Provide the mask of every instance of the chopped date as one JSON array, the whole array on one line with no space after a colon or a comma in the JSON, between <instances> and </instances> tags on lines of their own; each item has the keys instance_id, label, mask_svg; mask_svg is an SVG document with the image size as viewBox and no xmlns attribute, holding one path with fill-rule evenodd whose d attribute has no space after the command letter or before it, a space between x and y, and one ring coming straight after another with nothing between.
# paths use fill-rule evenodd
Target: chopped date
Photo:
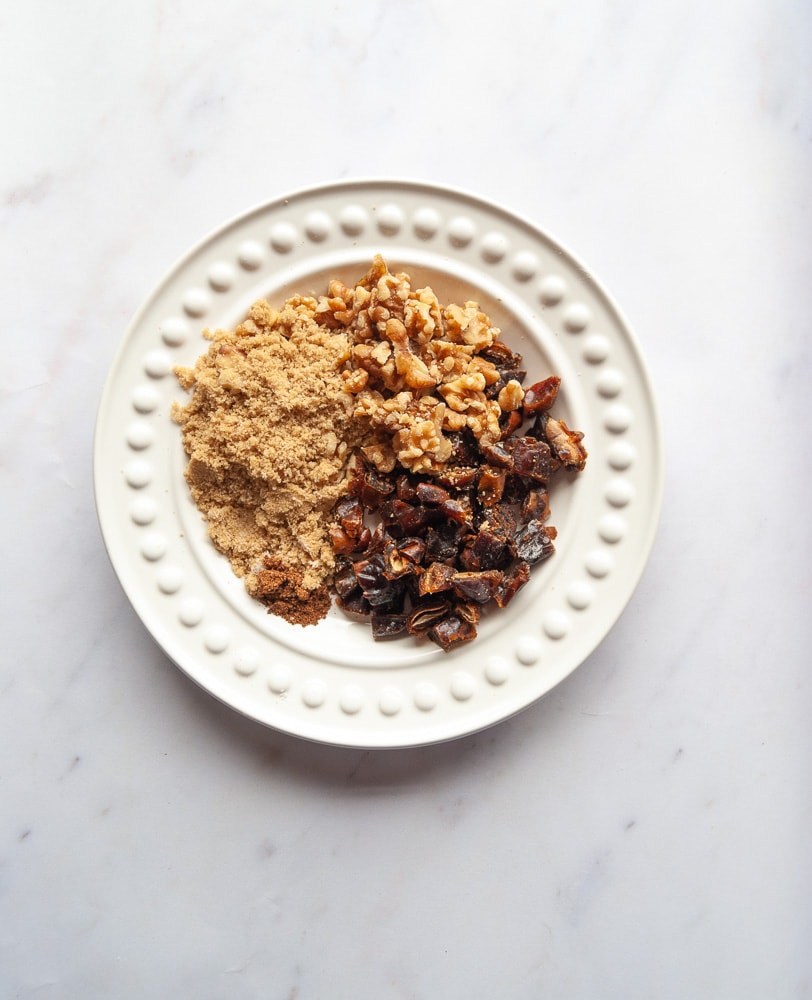
<instances>
[{"instance_id":1,"label":"chopped date","mask_svg":"<svg viewBox=\"0 0 812 1000\"><path fill-rule=\"evenodd\" d=\"M549 479L551 472L551 455L550 448L547 443L530 436L511 439L508 443L513 461L513 472L519 477L539 482L545 482Z\"/></svg>"},{"instance_id":2,"label":"chopped date","mask_svg":"<svg viewBox=\"0 0 812 1000\"><path fill-rule=\"evenodd\" d=\"M412 476L404 474L397 477L395 489L397 499L404 501L410 502L414 500L416 496L417 484Z\"/></svg>"},{"instance_id":3,"label":"chopped date","mask_svg":"<svg viewBox=\"0 0 812 1000\"><path fill-rule=\"evenodd\" d=\"M449 489L464 489L474 485L479 474L479 466L450 466L438 473L435 477L437 483Z\"/></svg>"},{"instance_id":4,"label":"chopped date","mask_svg":"<svg viewBox=\"0 0 812 1000\"><path fill-rule=\"evenodd\" d=\"M481 446L482 453L486 461L492 466L507 470L513 470L513 457L507 446L501 441L491 444Z\"/></svg>"},{"instance_id":5,"label":"chopped date","mask_svg":"<svg viewBox=\"0 0 812 1000\"><path fill-rule=\"evenodd\" d=\"M462 597L480 604L486 603L493 598L497 588L503 579L503 573L498 570L488 570L484 571L464 571L456 573L452 579L452 584L455 591Z\"/></svg>"},{"instance_id":6,"label":"chopped date","mask_svg":"<svg viewBox=\"0 0 812 1000\"><path fill-rule=\"evenodd\" d=\"M446 651L473 640L477 634L476 625L462 617L458 612L441 619L438 623L428 630L428 637Z\"/></svg>"},{"instance_id":7,"label":"chopped date","mask_svg":"<svg viewBox=\"0 0 812 1000\"><path fill-rule=\"evenodd\" d=\"M467 601L458 601L456 605L456 613L465 621L473 625L478 624L481 616L480 605Z\"/></svg>"},{"instance_id":8,"label":"chopped date","mask_svg":"<svg viewBox=\"0 0 812 1000\"><path fill-rule=\"evenodd\" d=\"M329 534L332 547L335 554L340 555L348 555L355 551L357 547L357 540L348 535L344 528L339 525L334 524L329 527Z\"/></svg>"},{"instance_id":9,"label":"chopped date","mask_svg":"<svg viewBox=\"0 0 812 1000\"><path fill-rule=\"evenodd\" d=\"M441 515L434 509L419 503L412 503L392 497L383 502L380 507L380 514L388 532L393 536L417 535L428 525L442 519Z\"/></svg>"},{"instance_id":10,"label":"chopped date","mask_svg":"<svg viewBox=\"0 0 812 1000\"><path fill-rule=\"evenodd\" d=\"M442 518L442 514L438 509L416 504L408 512L404 512L398 519L397 526L402 533L411 535L418 534L429 525L436 522Z\"/></svg>"},{"instance_id":11,"label":"chopped date","mask_svg":"<svg viewBox=\"0 0 812 1000\"><path fill-rule=\"evenodd\" d=\"M364 510L363 505L357 497L351 496L345 496L338 500L335 509L335 515L340 525L351 538L358 538L364 526Z\"/></svg>"},{"instance_id":12,"label":"chopped date","mask_svg":"<svg viewBox=\"0 0 812 1000\"><path fill-rule=\"evenodd\" d=\"M484 507L493 507L501 500L505 486L506 474L504 469L486 465L481 472L477 487L477 498Z\"/></svg>"},{"instance_id":13,"label":"chopped date","mask_svg":"<svg viewBox=\"0 0 812 1000\"><path fill-rule=\"evenodd\" d=\"M431 563L419 577L418 586L420 595L430 595L450 590L452 586L452 579L457 571L454 566L447 563L435 561Z\"/></svg>"},{"instance_id":14,"label":"chopped date","mask_svg":"<svg viewBox=\"0 0 812 1000\"><path fill-rule=\"evenodd\" d=\"M455 522L460 525L472 528L474 520L474 511L472 498L466 494L462 494L456 499L450 499L440 505L439 510L449 521Z\"/></svg>"},{"instance_id":15,"label":"chopped date","mask_svg":"<svg viewBox=\"0 0 812 1000\"><path fill-rule=\"evenodd\" d=\"M500 423L501 439L504 440L510 437L523 424L523 418L519 410L514 410L500 416Z\"/></svg>"},{"instance_id":16,"label":"chopped date","mask_svg":"<svg viewBox=\"0 0 812 1000\"><path fill-rule=\"evenodd\" d=\"M510 543L517 529L517 519L511 505L503 502L496 507L488 510L486 519L481 523L480 528L487 528Z\"/></svg>"},{"instance_id":17,"label":"chopped date","mask_svg":"<svg viewBox=\"0 0 812 1000\"><path fill-rule=\"evenodd\" d=\"M442 562L454 560L457 556L469 532L467 524L453 521L429 527L426 533L426 559Z\"/></svg>"},{"instance_id":18,"label":"chopped date","mask_svg":"<svg viewBox=\"0 0 812 1000\"><path fill-rule=\"evenodd\" d=\"M521 367L523 360L522 355L512 351L502 340L495 340L491 345L485 348L480 352L480 356L484 359L492 363L498 369L513 369Z\"/></svg>"},{"instance_id":19,"label":"chopped date","mask_svg":"<svg viewBox=\"0 0 812 1000\"><path fill-rule=\"evenodd\" d=\"M480 529L478 533L468 539L460 554L459 562L466 570L475 571L500 569L511 556L508 539L504 536L497 533L486 526Z\"/></svg>"},{"instance_id":20,"label":"chopped date","mask_svg":"<svg viewBox=\"0 0 812 1000\"><path fill-rule=\"evenodd\" d=\"M384 575L391 580L399 579L409 574L416 575L426 549L425 542L419 538L406 538L388 543L384 550Z\"/></svg>"},{"instance_id":21,"label":"chopped date","mask_svg":"<svg viewBox=\"0 0 812 1000\"><path fill-rule=\"evenodd\" d=\"M360 593L360 589L353 564L347 560L337 560L336 569L333 581L334 587L339 598L346 599L356 590Z\"/></svg>"},{"instance_id":22,"label":"chopped date","mask_svg":"<svg viewBox=\"0 0 812 1000\"><path fill-rule=\"evenodd\" d=\"M420 482L416 487L415 491L417 502L430 506L438 506L451 499L447 489L429 482Z\"/></svg>"},{"instance_id":23,"label":"chopped date","mask_svg":"<svg viewBox=\"0 0 812 1000\"><path fill-rule=\"evenodd\" d=\"M541 487L539 488L530 490L523 499L521 503L521 517L527 521L534 520L544 521L550 516L549 494L547 488Z\"/></svg>"},{"instance_id":24,"label":"chopped date","mask_svg":"<svg viewBox=\"0 0 812 1000\"><path fill-rule=\"evenodd\" d=\"M401 518L413 510L412 504L396 497L389 497L380 504L379 510L382 520L388 527L399 526Z\"/></svg>"},{"instance_id":25,"label":"chopped date","mask_svg":"<svg viewBox=\"0 0 812 1000\"><path fill-rule=\"evenodd\" d=\"M373 606L391 603L400 592L396 582L387 577L385 558L383 554L378 553L369 558L357 561L353 565L356 578L365 599Z\"/></svg>"},{"instance_id":26,"label":"chopped date","mask_svg":"<svg viewBox=\"0 0 812 1000\"><path fill-rule=\"evenodd\" d=\"M531 486L537 486L541 484L531 482L511 473L507 477L503 494L503 504L520 505Z\"/></svg>"},{"instance_id":27,"label":"chopped date","mask_svg":"<svg viewBox=\"0 0 812 1000\"><path fill-rule=\"evenodd\" d=\"M360 455L356 460L346 495L336 503L329 536L336 556L334 583L338 606L348 613L367 617L374 639L384 641L404 636L425 637L447 651L474 640L483 607L490 603L504 609L529 580L532 566L553 554L556 529L545 523L550 516L549 481L559 468L583 469L586 456L581 434L548 414L559 392L560 379L554 375L527 388L520 408L501 414L499 439L476 439L468 429L447 433L453 455L443 468L431 473L413 473L398 467L391 473L381 473ZM507 380L523 381L522 357L497 341L480 354L495 365L500 379L489 387L494 399Z\"/></svg>"},{"instance_id":28,"label":"chopped date","mask_svg":"<svg viewBox=\"0 0 812 1000\"><path fill-rule=\"evenodd\" d=\"M447 598L432 596L419 602L415 607L408 619L408 631L414 635L420 635L428 631L430 627L449 614L452 604Z\"/></svg>"},{"instance_id":29,"label":"chopped date","mask_svg":"<svg viewBox=\"0 0 812 1000\"><path fill-rule=\"evenodd\" d=\"M408 629L408 616L403 614L385 614L373 613L370 620L373 638L377 640L385 640L397 638L405 634Z\"/></svg>"},{"instance_id":30,"label":"chopped date","mask_svg":"<svg viewBox=\"0 0 812 1000\"><path fill-rule=\"evenodd\" d=\"M369 616L371 612L371 606L361 592L359 588L345 598L338 598L338 605L345 613L357 615Z\"/></svg>"},{"instance_id":31,"label":"chopped date","mask_svg":"<svg viewBox=\"0 0 812 1000\"><path fill-rule=\"evenodd\" d=\"M479 446L476 439L470 431L466 429L462 431L449 433L447 436L452 446L452 454L451 465L470 466L478 466L480 462Z\"/></svg>"},{"instance_id":32,"label":"chopped date","mask_svg":"<svg viewBox=\"0 0 812 1000\"><path fill-rule=\"evenodd\" d=\"M561 379L557 376L551 376L534 384L526 390L522 406L523 414L525 418L543 411L547 411L553 406L559 390Z\"/></svg>"},{"instance_id":33,"label":"chopped date","mask_svg":"<svg viewBox=\"0 0 812 1000\"><path fill-rule=\"evenodd\" d=\"M379 522L371 533L368 542L362 549L363 553L368 557L383 552L387 543L390 539L383 522Z\"/></svg>"},{"instance_id":34,"label":"chopped date","mask_svg":"<svg viewBox=\"0 0 812 1000\"><path fill-rule=\"evenodd\" d=\"M357 456L355 470L349 484L350 494L359 499L367 510L375 510L394 490L394 484L378 472L364 460L362 456Z\"/></svg>"},{"instance_id":35,"label":"chopped date","mask_svg":"<svg viewBox=\"0 0 812 1000\"><path fill-rule=\"evenodd\" d=\"M518 591L522 587L529 581L530 573L530 564L523 560L519 560L505 573L501 582L494 593L494 600L500 608L506 607Z\"/></svg>"},{"instance_id":36,"label":"chopped date","mask_svg":"<svg viewBox=\"0 0 812 1000\"><path fill-rule=\"evenodd\" d=\"M516 533L516 549L519 558L532 565L549 557L554 551L553 539L555 535L551 529L538 520L531 520Z\"/></svg>"}]
</instances>

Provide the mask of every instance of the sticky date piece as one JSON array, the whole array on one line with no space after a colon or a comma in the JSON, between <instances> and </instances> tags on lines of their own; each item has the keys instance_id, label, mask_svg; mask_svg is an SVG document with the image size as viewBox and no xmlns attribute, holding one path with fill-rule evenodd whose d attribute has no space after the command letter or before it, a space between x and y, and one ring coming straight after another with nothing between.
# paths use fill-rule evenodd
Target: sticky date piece
<instances>
[{"instance_id":1,"label":"sticky date piece","mask_svg":"<svg viewBox=\"0 0 812 1000\"><path fill-rule=\"evenodd\" d=\"M546 527L541 521L531 520L517 532L515 540L518 557L532 565L549 557L554 551L553 540L555 536L555 529Z\"/></svg>"},{"instance_id":2,"label":"sticky date piece","mask_svg":"<svg viewBox=\"0 0 812 1000\"><path fill-rule=\"evenodd\" d=\"M428 637L446 651L473 640L477 634L476 626L464 618L457 612L442 619L428 631Z\"/></svg>"}]
</instances>

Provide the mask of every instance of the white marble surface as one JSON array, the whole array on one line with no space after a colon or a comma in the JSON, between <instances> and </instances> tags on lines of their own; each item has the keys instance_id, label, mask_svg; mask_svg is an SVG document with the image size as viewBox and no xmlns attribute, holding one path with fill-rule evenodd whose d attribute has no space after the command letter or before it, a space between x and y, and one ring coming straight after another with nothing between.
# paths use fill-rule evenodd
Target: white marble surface
<instances>
[{"instance_id":1,"label":"white marble surface","mask_svg":"<svg viewBox=\"0 0 812 1000\"><path fill-rule=\"evenodd\" d=\"M812 120L809 5L785 0L536 3L505 0L487 9L445 0L217 4L198 0L58 4L33 0L5 5L0 21L3 139L0 160L3 508L5 515L0 802L0 993L3 997L473 1000L497 998L796 998L812 996L809 437L810 195ZM98 535L91 484L91 441L99 393L118 341L141 300L184 250L233 214L310 183L382 174L456 185L520 211L573 249L613 292L640 337L659 391L668 456L667 498L652 561L625 615L596 654L548 697L508 723L454 743L403 752L340 751L300 742L247 722L190 684L153 644L119 588Z\"/></svg>"}]
</instances>

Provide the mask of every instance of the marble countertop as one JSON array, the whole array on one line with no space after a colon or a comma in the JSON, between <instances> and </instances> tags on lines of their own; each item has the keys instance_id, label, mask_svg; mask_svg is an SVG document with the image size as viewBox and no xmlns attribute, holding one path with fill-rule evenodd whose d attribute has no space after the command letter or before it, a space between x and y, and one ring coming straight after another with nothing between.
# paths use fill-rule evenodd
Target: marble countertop
<instances>
[{"instance_id":1,"label":"marble countertop","mask_svg":"<svg viewBox=\"0 0 812 1000\"><path fill-rule=\"evenodd\" d=\"M2 483L5 516L0 803L0 993L5 997L469 1000L559 998L798 998L812 996L812 740L810 733L809 339L811 122L810 11L797 2L502 2L485 14L448 0L275 2L9 4L1 17L3 152L0 162L0 272L3 276ZM603 643L565 682L511 721L449 743L400 751L338 750L286 736L246 720L191 683L156 646L125 598L107 558L94 513L91 456L95 417L105 376L129 320L164 272L193 244L234 214L309 184L372 176L412 178L462 188L517 211L573 249L619 301L642 343L661 405L667 460L666 498L652 558L628 609Z\"/></svg>"}]
</instances>

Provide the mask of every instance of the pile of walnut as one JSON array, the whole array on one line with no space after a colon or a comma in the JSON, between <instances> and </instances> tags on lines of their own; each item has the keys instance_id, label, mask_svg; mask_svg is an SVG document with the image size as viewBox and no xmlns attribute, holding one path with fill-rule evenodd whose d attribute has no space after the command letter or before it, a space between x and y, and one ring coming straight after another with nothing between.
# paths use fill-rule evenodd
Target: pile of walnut
<instances>
[{"instance_id":1,"label":"pile of walnut","mask_svg":"<svg viewBox=\"0 0 812 1000\"><path fill-rule=\"evenodd\" d=\"M504 608L529 578L531 565L552 555L557 530L545 523L550 514L548 484L557 469L583 470L587 454L581 443L583 435L550 415L561 381L556 375L523 389L522 359L498 339L500 333L475 303L442 306L430 288L412 290L408 274L391 274L379 255L368 273L353 289L332 280L314 315L322 325L349 333L352 345L345 386L355 397L355 416L367 423L371 436L357 459L347 495L337 502L330 538L337 558L334 585L340 607L350 614L369 616L376 640L407 634L425 636L446 650L474 639L481 608L490 601ZM374 530L368 523L370 514L378 515Z\"/></svg>"}]
</instances>

